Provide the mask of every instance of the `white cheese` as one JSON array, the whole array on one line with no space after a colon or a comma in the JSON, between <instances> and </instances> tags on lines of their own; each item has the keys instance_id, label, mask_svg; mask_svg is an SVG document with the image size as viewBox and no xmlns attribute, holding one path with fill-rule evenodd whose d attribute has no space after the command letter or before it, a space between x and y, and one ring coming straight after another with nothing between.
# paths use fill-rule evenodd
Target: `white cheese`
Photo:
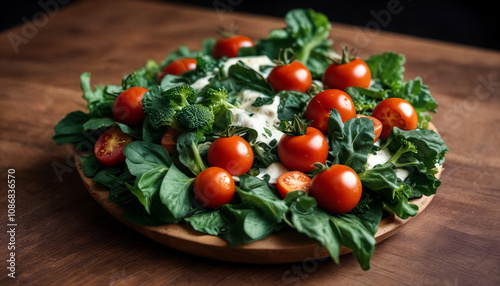
<instances>
[{"instance_id":1,"label":"white cheese","mask_svg":"<svg viewBox=\"0 0 500 286\"><path fill-rule=\"evenodd\" d=\"M269 175L270 178L269 181L270 184L276 184L279 176L289 171L288 169L279 162L275 162L270 164L267 168L261 168L260 170L260 174L256 177L263 179L265 175Z\"/></svg>"},{"instance_id":2,"label":"white cheese","mask_svg":"<svg viewBox=\"0 0 500 286\"><path fill-rule=\"evenodd\" d=\"M191 85L196 92L198 92L202 90L205 86L209 84L209 80L213 77L213 74L210 74L210 75L200 78L193 83Z\"/></svg>"}]
</instances>

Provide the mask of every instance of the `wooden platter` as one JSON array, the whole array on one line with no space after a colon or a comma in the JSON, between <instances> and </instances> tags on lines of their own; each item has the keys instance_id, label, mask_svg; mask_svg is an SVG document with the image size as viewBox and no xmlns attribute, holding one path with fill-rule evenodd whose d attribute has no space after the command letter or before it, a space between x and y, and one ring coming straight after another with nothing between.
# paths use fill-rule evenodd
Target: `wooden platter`
<instances>
[{"instance_id":1,"label":"wooden platter","mask_svg":"<svg viewBox=\"0 0 500 286\"><path fill-rule=\"evenodd\" d=\"M94 182L91 178L86 177L81 167L80 155L75 152L75 161L80 176L85 186L94 199L119 221L148 237L160 243L183 252L198 256L225 261L244 263L266 264L292 263L329 257L328 250L319 247L316 241L292 230L275 233L262 240L249 243L245 243L233 248L229 247L226 241L219 237L200 233L187 224L169 224L151 227L134 224L123 218L121 214L124 210L121 206L108 201L109 191L103 186ZM375 239L377 244L391 236L403 225L416 217L403 220L393 214L381 220ZM410 201L417 205L420 213L428 206L434 196L420 198ZM343 255L352 252L343 246L340 254ZM440 178L444 167L439 166L436 177ZM429 128L437 132L435 126L430 124Z\"/></svg>"}]
</instances>

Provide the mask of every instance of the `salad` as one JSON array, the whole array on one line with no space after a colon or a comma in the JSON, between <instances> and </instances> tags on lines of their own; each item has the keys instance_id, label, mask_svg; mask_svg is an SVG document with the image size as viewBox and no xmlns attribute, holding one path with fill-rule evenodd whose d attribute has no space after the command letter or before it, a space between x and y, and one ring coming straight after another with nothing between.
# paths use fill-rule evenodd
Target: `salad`
<instances>
[{"instance_id":1,"label":"salad","mask_svg":"<svg viewBox=\"0 0 500 286\"><path fill-rule=\"evenodd\" d=\"M123 217L135 224L150 226L174 223L188 224L199 232L222 237L231 247L265 238L276 232L292 229L313 239L328 250L333 260L338 264L341 245L351 249L363 270L369 269L375 246L374 236L382 217L393 214L403 219L417 215L418 209L411 199L434 195L441 183L435 176L438 166L443 164L448 148L437 133L427 128L438 105L420 78L405 80L403 76L405 56L391 52L373 55L362 61L345 48L339 53L334 51L329 36L331 24L325 15L309 9L297 9L287 13L284 28L272 30L266 38L255 41L245 36L235 34L203 40L201 51L193 51L184 46L172 52L160 63L152 60L123 78L120 85L91 86L89 73L81 74L81 87L89 110L71 112L55 126L54 140L59 144L72 143L81 154L82 168L86 176L109 189L109 201L124 206Z\"/></svg>"}]
</instances>

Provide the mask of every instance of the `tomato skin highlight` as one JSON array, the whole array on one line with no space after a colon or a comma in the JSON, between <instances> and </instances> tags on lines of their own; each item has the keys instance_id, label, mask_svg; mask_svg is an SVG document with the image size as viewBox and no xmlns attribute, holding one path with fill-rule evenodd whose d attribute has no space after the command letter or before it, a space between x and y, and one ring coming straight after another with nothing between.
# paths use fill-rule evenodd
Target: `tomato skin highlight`
<instances>
[{"instance_id":1,"label":"tomato skin highlight","mask_svg":"<svg viewBox=\"0 0 500 286\"><path fill-rule=\"evenodd\" d=\"M373 121L374 127L374 133L375 137L374 142L376 142L379 138L382 131L383 126L380 120L372 116L368 116L360 114L357 114L356 117L359 118L366 117L364 118L368 118Z\"/></svg>"},{"instance_id":2,"label":"tomato skin highlight","mask_svg":"<svg viewBox=\"0 0 500 286\"><path fill-rule=\"evenodd\" d=\"M278 144L278 155L281 162L284 166L290 170L294 170L304 172L309 172L315 168L314 164L318 162L324 164L328 156L329 146L323 133L314 127L308 127L305 135L293 136L285 134L283 135Z\"/></svg>"},{"instance_id":3,"label":"tomato skin highlight","mask_svg":"<svg viewBox=\"0 0 500 286\"><path fill-rule=\"evenodd\" d=\"M355 171L347 166L337 164L318 174L312 179L309 190L309 194L316 199L318 206L319 207L331 213L346 213L353 209L358 204L362 194L362 185L360 180Z\"/></svg>"},{"instance_id":4,"label":"tomato skin highlight","mask_svg":"<svg viewBox=\"0 0 500 286\"><path fill-rule=\"evenodd\" d=\"M134 127L140 126L143 122L146 116L146 115L143 111L143 107L142 100L144 93L148 91L148 90L142 87L135 86L137 87L132 87L122 92L115 100L113 104L112 109L113 119L118 122L123 123L129 126Z\"/></svg>"},{"instance_id":5,"label":"tomato skin highlight","mask_svg":"<svg viewBox=\"0 0 500 286\"><path fill-rule=\"evenodd\" d=\"M297 91L305 93L308 90L312 83L312 76L310 72L305 65L297 61L293 61L292 63L285 65L279 65L273 68L267 78L268 82L272 85L276 93L285 90L293 91Z\"/></svg>"},{"instance_id":6,"label":"tomato skin highlight","mask_svg":"<svg viewBox=\"0 0 500 286\"><path fill-rule=\"evenodd\" d=\"M235 192L235 183L231 175L224 169L217 167L210 167L198 174L193 183L193 191L196 201L201 205L207 208L214 209L223 205L230 203L234 196Z\"/></svg>"},{"instance_id":7,"label":"tomato skin highlight","mask_svg":"<svg viewBox=\"0 0 500 286\"><path fill-rule=\"evenodd\" d=\"M119 127L111 127L100 136L97 141L94 148L94 152L99 162L106 167L114 167L125 163L125 155L123 154L123 150L127 144L131 143L133 140L131 136L122 132Z\"/></svg>"},{"instance_id":8,"label":"tomato skin highlight","mask_svg":"<svg viewBox=\"0 0 500 286\"><path fill-rule=\"evenodd\" d=\"M161 139L161 144L169 153L171 155L176 151L177 141L178 137L182 134L182 132L174 128L169 128L164 134Z\"/></svg>"},{"instance_id":9,"label":"tomato skin highlight","mask_svg":"<svg viewBox=\"0 0 500 286\"><path fill-rule=\"evenodd\" d=\"M248 172L251 168L253 164L254 158L253 152L248 142L240 136L234 135L230 137L222 137L218 138L210 145L207 156L209 166L214 167L219 167L227 171L233 176L238 176Z\"/></svg>"},{"instance_id":10,"label":"tomato skin highlight","mask_svg":"<svg viewBox=\"0 0 500 286\"><path fill-rule=\"evenodd\" d=\"M236 36L227 37L219 39L215 44L212 54L215 59L219 59L223 57L232 58L237 57L240 49L244 47L252 47L256 44L249 38L245 36L239 35L234 35Z\"/></svg>"},{"instance_id":11,"label":"tomato skin highlight","mask_svg":"<svg viewBox=\"0 0 500 286\"><path fill-rule=\"evenodd\" d=\"M371 115L381 121L383 126L380 138L384 140L388 138L391 131L392 131L393 127L397 127L403 130L413 130L417 128L418 124L418 116L413 106L407 101L403 99L399 98L388 98L379 103L374 109Z\"/></svg>"},{"instance_id":12,"label":"tomato skin highlight","mask_svg":"<svg viewBox=\"0 0 500 286\"><path fill-rule=\"evenodd\" d=\"M157 77L157 81L160 83L163 77L169 74L180 76L185 72L188 71L195 70L197 66L197 62L196 59L192 58L181 58L173 61L166 66L165 67L162 71L158 72Z\"/></svg>"},{"instance_id":13,"label":"tomato skin highlight","mask_svg":"<svg viewBox=\"0 0 500 286\"><path fill-rule=\"evenodd\" d=\"M357 87L368 88L370 84L371 78L371 72L367 64L362 60L357 58L347 63L341 64L333 63L328 66L325 71L322 79L324 84L326 88L344 90L348 87Z\"/></svg>"},{"instance_id":14,"label":"tomato skin highlight","mask_svg":"<svg viewBox=\"0 0 500 286\"><path fill-rule=\"evenodd\" d=\"M328 130L327 123L332 109L336 109L339 113L344 123L356 116L356 112L354 104L350 96L342 90L334 89L327 89L314 96L307 105L305 114L308 121L312 121L311 126L316 128L326 134Z\"/></svg>"},{"instance_id":15,"label":"tomato skin highlight","mask_svg":"<svg viewBox=\"0 0 500 286\"><path fill-rule=\"evenodd\" d=\"M311 180L307 175L299 171L291 171L283 174L278 177L277 184L277 188L278 192L282 199L286 199L285 198L288 192L297 191L299 190L307 192L309 191Z\"/></svg>"}]
</instances>

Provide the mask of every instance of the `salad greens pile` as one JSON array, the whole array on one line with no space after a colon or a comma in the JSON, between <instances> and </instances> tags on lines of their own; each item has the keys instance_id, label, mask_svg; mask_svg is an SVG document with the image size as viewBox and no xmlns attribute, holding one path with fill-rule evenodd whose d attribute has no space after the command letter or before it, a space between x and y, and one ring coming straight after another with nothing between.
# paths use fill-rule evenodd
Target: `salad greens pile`
<instances>
[{"instance_id":1,"label":"salad greens pile","mask_svg":"<svg viewBox=\"0 0 500 286\"><path fill-rule=\"evenodd\" d=\"M231 247L265 238L276 232L291 228L313 239L326 248L335 262L339 264L339 254L342 245L350 248L363 269L368 269L375 246L374 236L382 218L391 212L404 219L417 214L418 208L410 199L434 195L441 182L434 176L438 166L443 163L448 148L438 134L426 128L438 104L420 78L405 81L403 76L405 56L391 52L371 56L366 61L373 77L370 88L349 87L345 90L355 103L356 113L370 115L377 104L386 98L397 97L409 101L418 113L419 128L409 131L394 128L388 139L379 146L374 144L373 123L366 118L354 118L343 123L338 112L333 109L328 122L329 157L326 166L320 165L308 175L313 176L332 164L343 164L349 166L358 174L363 186L363 195L357 207L345 214L331 214L317 207L316 200L303 191L290 192L284 200L280 198L274 186L267 181L270 177L257 178L260 170L278 161L276 141L268 143L257 141L259 131L246 127L233 126L231 108L238 105L237 94L248 89L262 93L252 105L256 107L270 105L277 96L280 100L277 112L279 120L290 121L295 113L303 118L307 103L313 95L322 90L321 86L314 84L308 92L284 91L276 93L263 75L240 61L224 70L226 58L214 59L211 53L216 39L205 39L199 51L193 51L184 46L169 54L163 62L148 61L146 65L123 77L121 85L91 86L89 73L81 74L81 87L89 110L71 112L55 126L54 140L59 144L71 143L81 151L88 151L80 158L85 175L109 189L109 201L124 206L123 217L135 224L150 226L172 223L188 224L198 231L224 238ZM309 9L291 10L285 17L286 28L272 30L268 37L257 41L255 47L240 49L240 56L266 55L271 59L276 59L281 48L291 48L297 59L306 65L315 80L319 81L331 58L337 56L328 37L331 25L326 16ZM196 175L207 168L207 151L211 142L229 132L240 135L250 143L255 155L254 167L246 174L238 177L234 201L213 210L203 208L193 199L192 184ZM105 130L115 125L135 140L124 148L126 166L109 168L102 166L89 148ZM121 92L134 85L148 89L143 98L143 109L147 116L142 126L134 127L112 120L112 103ZM179 76L167 75L158 83L155 75L172 61L184 57L196 58L198 67ZM184 131L177 140L176 152L172 157L160 143L160 139L169 127L182 127ZM386 149L392 156L389 160L370 169L366 168L368 155ZM208 83L198 91L190 86L198 80L208 76ZM395 168L405 168L409 174L404 180L398 179Z\"/></svg>"}]
</instances>

